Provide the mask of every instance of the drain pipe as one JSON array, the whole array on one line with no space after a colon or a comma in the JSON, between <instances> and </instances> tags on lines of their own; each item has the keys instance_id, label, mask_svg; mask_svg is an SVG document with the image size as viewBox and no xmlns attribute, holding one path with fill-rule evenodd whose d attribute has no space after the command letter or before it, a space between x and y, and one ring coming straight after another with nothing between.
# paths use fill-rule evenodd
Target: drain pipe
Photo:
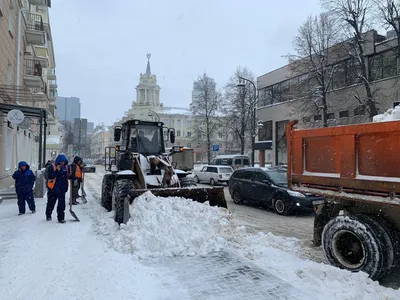
<instances>
[{"instance_id":1,"label":"drain pipe","mask_svg":"<svg viewBox=\"0 0 400 300\"><path fill-rule=\"evenodd\" d=\"M21 50L22 29L22 22L23 12L27 12L29 11L28 8L21 8L19 9L18 20L18 29L17 48L17 77L16 75L17 81L16 83L17 87L17 97L16 101L18 105L20 105L19 98L20 77L21 53L20 55Z\"/></svg>"}]
</instances>

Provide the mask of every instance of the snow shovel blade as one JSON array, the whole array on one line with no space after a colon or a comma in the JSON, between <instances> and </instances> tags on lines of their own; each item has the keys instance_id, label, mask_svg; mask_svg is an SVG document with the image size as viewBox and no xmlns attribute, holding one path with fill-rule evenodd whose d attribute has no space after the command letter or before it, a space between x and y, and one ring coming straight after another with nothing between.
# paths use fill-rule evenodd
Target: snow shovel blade
<instances>
[{"instance_id":1,"label":"snow shovel blade","mask_svg":"<svg viewBox=\"0 0 400 300\"><path fill-rule=\"evenodd\" d=\"M135 198L148 191L150 191L153 195L163 197L180 197L192 200L198 202L203 203L207 201L209 202L210 206L216 206L220 207L227 208L227 204L224 193L224 187L204 187L206 188L198 187L185 187L183 188L169 188L161 189L163 188L151 189L142 189L132 190L130 194L131 198L130 202L134 201Z\"/></svg>"},{"instance_id":2,"label":"snow shovel blade","mask_svg":"<svg viewBox=\"0 0 400 300\"><path fill-rule=\"evenodd\" d=\"M70 213L76 221L80 222L80 221L76 214L72 209L72 205L71 205L69 210L70 212Z\"/></svg>"}]
</instances>

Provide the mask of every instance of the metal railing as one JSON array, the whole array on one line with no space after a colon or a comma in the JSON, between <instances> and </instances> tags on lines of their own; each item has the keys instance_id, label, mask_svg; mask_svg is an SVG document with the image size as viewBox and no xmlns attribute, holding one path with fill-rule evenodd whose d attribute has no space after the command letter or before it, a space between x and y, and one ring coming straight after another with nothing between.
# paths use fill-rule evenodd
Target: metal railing
<instances>
[{"instance_id":1,"label":"metal railing","mask_svg":"<svg viewBox=\"0 0 400 300\"><path fill-rule=\"evenodd\" d=\"M37 14L30 13L26 13L25 15L26 23L27 30L38 31L44 31L44 26L42 16Z\"/></svg>"},{"instance_id":2,"label":"metal railing","mask_svg":"<svg viewBox=\"0 0 400 300\"><path fill-rule=\"evenodd\" d=\"M36 76L42 77L42 68L41 64L39 60L25 58L24 61L24 74Z\"/></svg>"}]
</instances>

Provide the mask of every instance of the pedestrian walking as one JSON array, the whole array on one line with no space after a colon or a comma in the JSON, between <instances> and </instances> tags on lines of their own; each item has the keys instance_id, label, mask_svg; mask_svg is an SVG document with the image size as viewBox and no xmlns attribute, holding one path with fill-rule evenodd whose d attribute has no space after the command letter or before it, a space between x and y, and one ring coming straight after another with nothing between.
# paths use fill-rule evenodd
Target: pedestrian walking
<instances>
[{"instance_id":1,"label":"pedestrian walking","mask_svg":"<svg viewBox=\"0 0 400 300\"><path fill-rule=\"evenodd\" d=\"M47 184L48 189L47 196L48 199L46 209L46 220L51 222L52 218L51 216L57 201L57 218L59 223L65 223L65 210L66 204L65 199L65 195L68 190L68 184L69 170L68 161L67 157L63 154L59 154L56 159L54 164L53 162L46 170L48 179Z\"/></svg>"},{"instance_id":2,"label":"pedestrian walking","mask_svg":"<svg viewBox=\"0 0 400 300\"><path fill-rule=\"evenodd\" d=\"M18 215L23 215L26 211L26 203L28 203L29 208L33 214L36 212L35 199L34 201L33 189L36 177L30 168L29 164L24 161L20 161L18 165L18 170L14 172L13 176L12 176L15 181L15 189L17 194L19 213Z\"/></svg>"},{"instance_id":3,"label":"pedestrian walking","mask_svg":"<svg viewBox=\"0 0 400 300\"><path fill-rule=\"evenodd\" d=\"M76 199L80 197L78 193L80 188L80 186L83 181L83 161L80 156L76 156L73 161L73 162L70 166L70 176L69 178L71 183L72 195L72 205L76 205L80 203Z\"/></svg>"}]
</instances>

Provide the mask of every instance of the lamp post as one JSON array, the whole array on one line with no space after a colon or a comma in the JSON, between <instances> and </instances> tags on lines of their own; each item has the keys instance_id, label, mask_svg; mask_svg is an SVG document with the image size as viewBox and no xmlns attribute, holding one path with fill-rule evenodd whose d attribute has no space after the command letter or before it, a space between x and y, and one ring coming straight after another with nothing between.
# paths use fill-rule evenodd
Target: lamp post
<instances>
[{"instance_id":1,"label":"lamp post","mask_svg":"<svg viewBox=\"0 0 400 300\"><path fill-rule=\"evenodd\" d=\"M157 116L158 120L159 121L160 121L160 117L159 116L155 111L151 110L149 110L148 116L152 117L153 115L153 113Z\"/></svg>"},{"instance_id":2,"label":"lamp post","mask_svg":"<svg viewBox=\"0 0 400 300\"><path fill-rule=\"evenodd\" d=\"M254 168L255 156L255 147L256 127L256 109L258 100L257 99L257 90L256 86L253 81L250 80L246 78L239 76L239 82L237 86L240 87L245 88L245 82L249 83L253 86L254 90L254 98L252 102L251 100L250 106L252 114L252 126L251 130L252 146L252 150L251 157L252 165Z\"/></svg>"}]
</instances>

